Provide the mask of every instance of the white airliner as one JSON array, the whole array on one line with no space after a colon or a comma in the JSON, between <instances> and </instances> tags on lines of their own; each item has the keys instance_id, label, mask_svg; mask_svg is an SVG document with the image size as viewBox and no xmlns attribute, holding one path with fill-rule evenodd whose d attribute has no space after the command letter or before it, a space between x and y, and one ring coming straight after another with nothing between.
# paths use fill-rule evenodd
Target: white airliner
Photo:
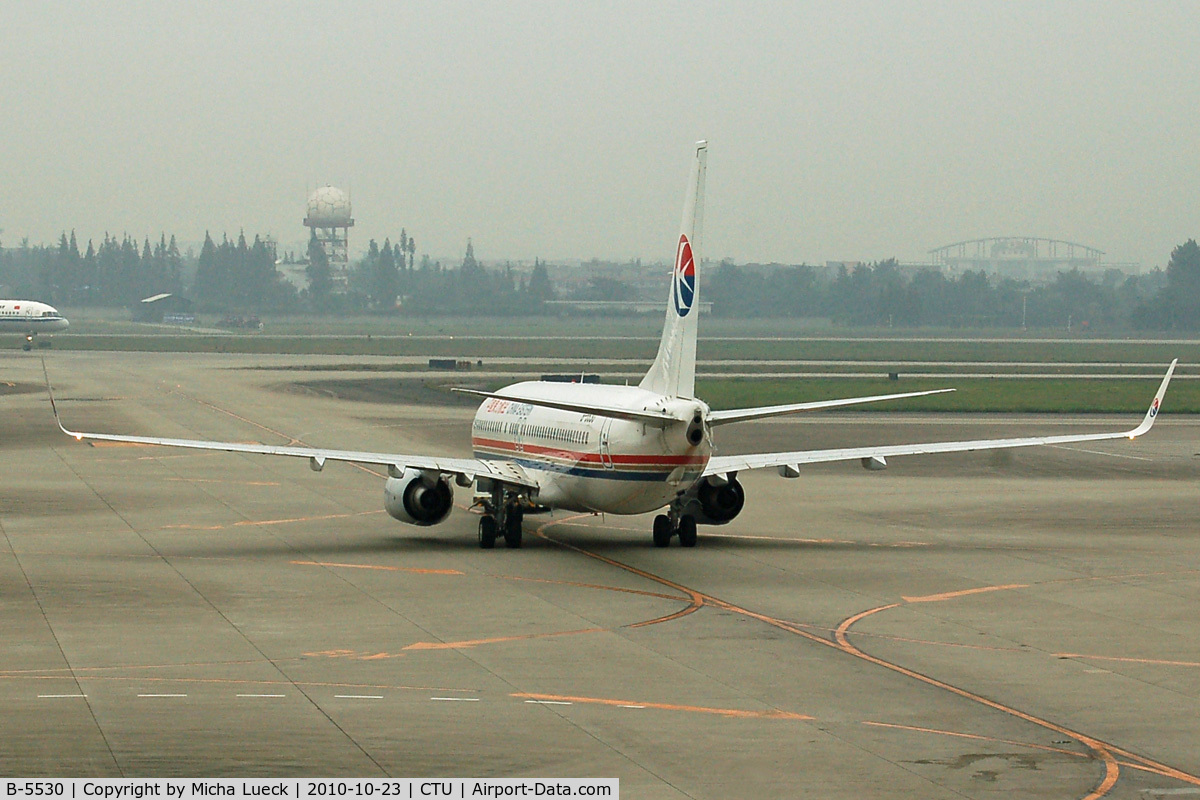
<instances>
[{"instance_id":1,"label":"white airliner","mask_svg":"<svg viewBox=\"0 0 1200 800\"><path fill-rule=\"evenodd\" d=\"M0 333L13 333L24 334L26 338L24 349L31 350L33 339L37 334L62 331L69 327L69 322L56 308L44 303L25 300L0 300Z\"/></svg>"},{"instance_id":2,"label":"white airliner","mask_svg":"<svg viewBox=\"0 0 1200 800\"><path fill-rule=\"evenodd\" d=\"M490 549L501 535L509 547L520 547L524 513L552 509L637 515L663 509L653 522L653 544L665 548L676 535L684 548L696 545L698 523L721 525L736 518L746 498L737 476L740 471L772 467L785 477L797 477L803 464L859 460L867 469L884 469L887 457L1135 438L1151 430L1176 363L1172 362L1142 422L1134 428L1120 432L714 456L713 430L721 425L807 411L938 393L947 389L731 410L714 410L694 396L699 252L707 143L698 142L689 182L661 342L655 362L638 386L524 382L493 392L457 390L484 397L472 425L473 459L76 432L60 427L76 438L308 458L312 469L320 471L328 460L381 465L388 470L383 505L392 517L417 526L441 523L452 510L453 488L476 485L483 511L478 524L479 546Z\"/></svg>"}]
</instances>

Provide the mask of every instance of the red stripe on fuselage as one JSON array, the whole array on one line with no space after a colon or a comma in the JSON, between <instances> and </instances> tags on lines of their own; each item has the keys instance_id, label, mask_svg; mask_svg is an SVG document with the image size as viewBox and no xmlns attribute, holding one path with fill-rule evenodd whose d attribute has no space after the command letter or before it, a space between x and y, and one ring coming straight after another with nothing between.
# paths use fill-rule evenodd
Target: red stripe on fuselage
<instances>
[{"instance_id":1,"label":"red stripe on fuselage","mask_svg":"<svg viewBox=\"0 0 1200 800\"><path fill-rule=\"evenodd\" d=\"M677 456L665 454L650 455L612 454L605 459L597 452L587 452L523 443L517 448L517 444L510 441L472 437L473 446L486 447L516 454L548 456L583 463L604 464L606 461L617 465L674 467L684 465L706 465L708 458L700 455L687 455Z\"/></svg>"}]
</instances>

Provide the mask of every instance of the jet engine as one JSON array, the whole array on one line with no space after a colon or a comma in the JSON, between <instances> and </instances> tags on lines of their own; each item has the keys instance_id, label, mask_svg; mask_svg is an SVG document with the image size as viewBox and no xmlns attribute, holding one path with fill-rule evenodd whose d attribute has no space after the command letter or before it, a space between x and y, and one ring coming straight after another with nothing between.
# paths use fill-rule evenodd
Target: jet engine
<instances>
[{"instance_id":1,"label":"jet engine","mask_svg":"<svg viewBox=\"0 0 1200 800\"><path fill-rule=\"evenodd\" d=\"M423 526L434 525L444 520L452 510L453 490L448 480L443 475L407 468L397 477L389 477L385 483L384 500L385 509L390 516L405 523Z\"/></svg>"},{"instance_id":2,"label":"jet engine","mask_svg":"<svg viewBox=\"0 0 1200 800\"><path fill-rule=\"evenodd\" d=\"M733 520L741 511L745 502L745 496L743 488L734 476L725 479L714 476L707 476L699 481L677 501L678 510L695 518L697 523L717 525L725 524Z\"/></svg>"}]
</instances>

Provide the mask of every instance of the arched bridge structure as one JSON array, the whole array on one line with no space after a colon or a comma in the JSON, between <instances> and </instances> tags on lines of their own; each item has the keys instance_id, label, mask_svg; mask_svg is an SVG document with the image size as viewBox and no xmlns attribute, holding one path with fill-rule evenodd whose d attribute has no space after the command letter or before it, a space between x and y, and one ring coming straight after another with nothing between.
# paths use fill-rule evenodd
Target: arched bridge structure
<instances>
[{"instance_id":1,"label":"arched bridge structure","mask_svg":"<svg viewBox=\"0 0 1200 800\"><path fill-rule=\"evenodd\" d=\"M1007 236L967 240L944 245L929 251L932 263L957 270L979 270L1014 277L1034 278L1051 276L1059 271L1077 269L1084 271L1103 269L1105 252L1099 248L1066 240L1026 236Z\"/></svg>"}]
</instances>

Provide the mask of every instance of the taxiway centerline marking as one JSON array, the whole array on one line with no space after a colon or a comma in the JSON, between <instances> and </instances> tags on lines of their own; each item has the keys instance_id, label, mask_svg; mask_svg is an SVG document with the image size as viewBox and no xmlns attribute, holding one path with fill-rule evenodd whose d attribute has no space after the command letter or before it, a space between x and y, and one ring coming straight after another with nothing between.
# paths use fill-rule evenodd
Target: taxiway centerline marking
<instances>
[{"instance_id":1,"label":"taxiway centerline marking","mask_svg":"<svg viewBox=\"0 0 1200 800\"><path fill-rule=\"evenodd\" d=\"M189 695L185 694L151 693L153 694L138 694L137 697L142 698L184 698Z\"/></svg>"},{"instance_id":2,"label":"taxiway centerline marking","mask_svg":"<svg viewBox=\"0 0 1200 800\"><path fill-rule=\"evenodd\" d=\"M1062 659L1075 659L1109 661L1155 665L1190 667L1200 667L1200 662L1137 658L1093 655L1073 653L1054 653L1053 656Z\"/></svg>"},{"instance_id":3,"label":"taxiway centerline marking","mask_svg":"<svg viewBox=\"0 0 1200 800\"><path fill-rule=\"evenodd\" d=\"M335 695L335 699L383 699L383 696L375 695Z\"/></svg>"},{"instance_id":4,"label":"taxiway centerline marking","mask_svg":"<svg viewBox=\"0 0 1200 800\"><path fill-rule=\"evenodd\" d=\"M937 602L975 594L1006 590L1028 588L1029 584L1011 584L1007 585L990 586L944 593L916 597L902 596L902 600L908 603Z\"/></svg>"},{"instance_id":5,"label":"taxiway centerline marking","mask_svg":"<svg viewBox=\"0 0 1200 800\"><path fill-rule=\"evenodd\" d=\"M465 702L480 702L480 698L469 698L447 697L431 697L430 700L433 701Z\"/></svg>"},{"instance_id":6,"label":"taxiway centerline marking","mask_svg":"<svg viewBox=\"0 0 1200 800\"><path fill-rule=\"evenodd\" d=\"M40 694L36 696L40 699L65 698L86 698L87 694Z\"/></svg>"},{"instance_id":7,"label":"taxiway centerline marking","mask_svg":"<svg viewBox=\"0 0 1200 800\"><path fill-rule=\"evenodd\" d=\"M740 718L789 719L796 720L812 720L816 718L807 715L775 709L767 711L659 703L635 703L628 700L574 696L566 696L524 693L515 693L510 696L520 699L525 697L525 703L568 705L576 703L601 705L628 708L641 708L713 714L721 716Z\"/></svg>"},{"instance_id":8,"label":"taxiway centerline marking","mask_svg":"<svg viewBox=\"0 0 1200 800\"><path fill-rule=\"evenodd\" d=\"M591 633L606 632L605 628L590 628L577 630L535 634L531 634L452 642L416 642L401 649L405 651L414 650L430 650L463 649L474 647L480 645L516 641L522 641L571 635Z\"/></svg>"}]
</instances>

